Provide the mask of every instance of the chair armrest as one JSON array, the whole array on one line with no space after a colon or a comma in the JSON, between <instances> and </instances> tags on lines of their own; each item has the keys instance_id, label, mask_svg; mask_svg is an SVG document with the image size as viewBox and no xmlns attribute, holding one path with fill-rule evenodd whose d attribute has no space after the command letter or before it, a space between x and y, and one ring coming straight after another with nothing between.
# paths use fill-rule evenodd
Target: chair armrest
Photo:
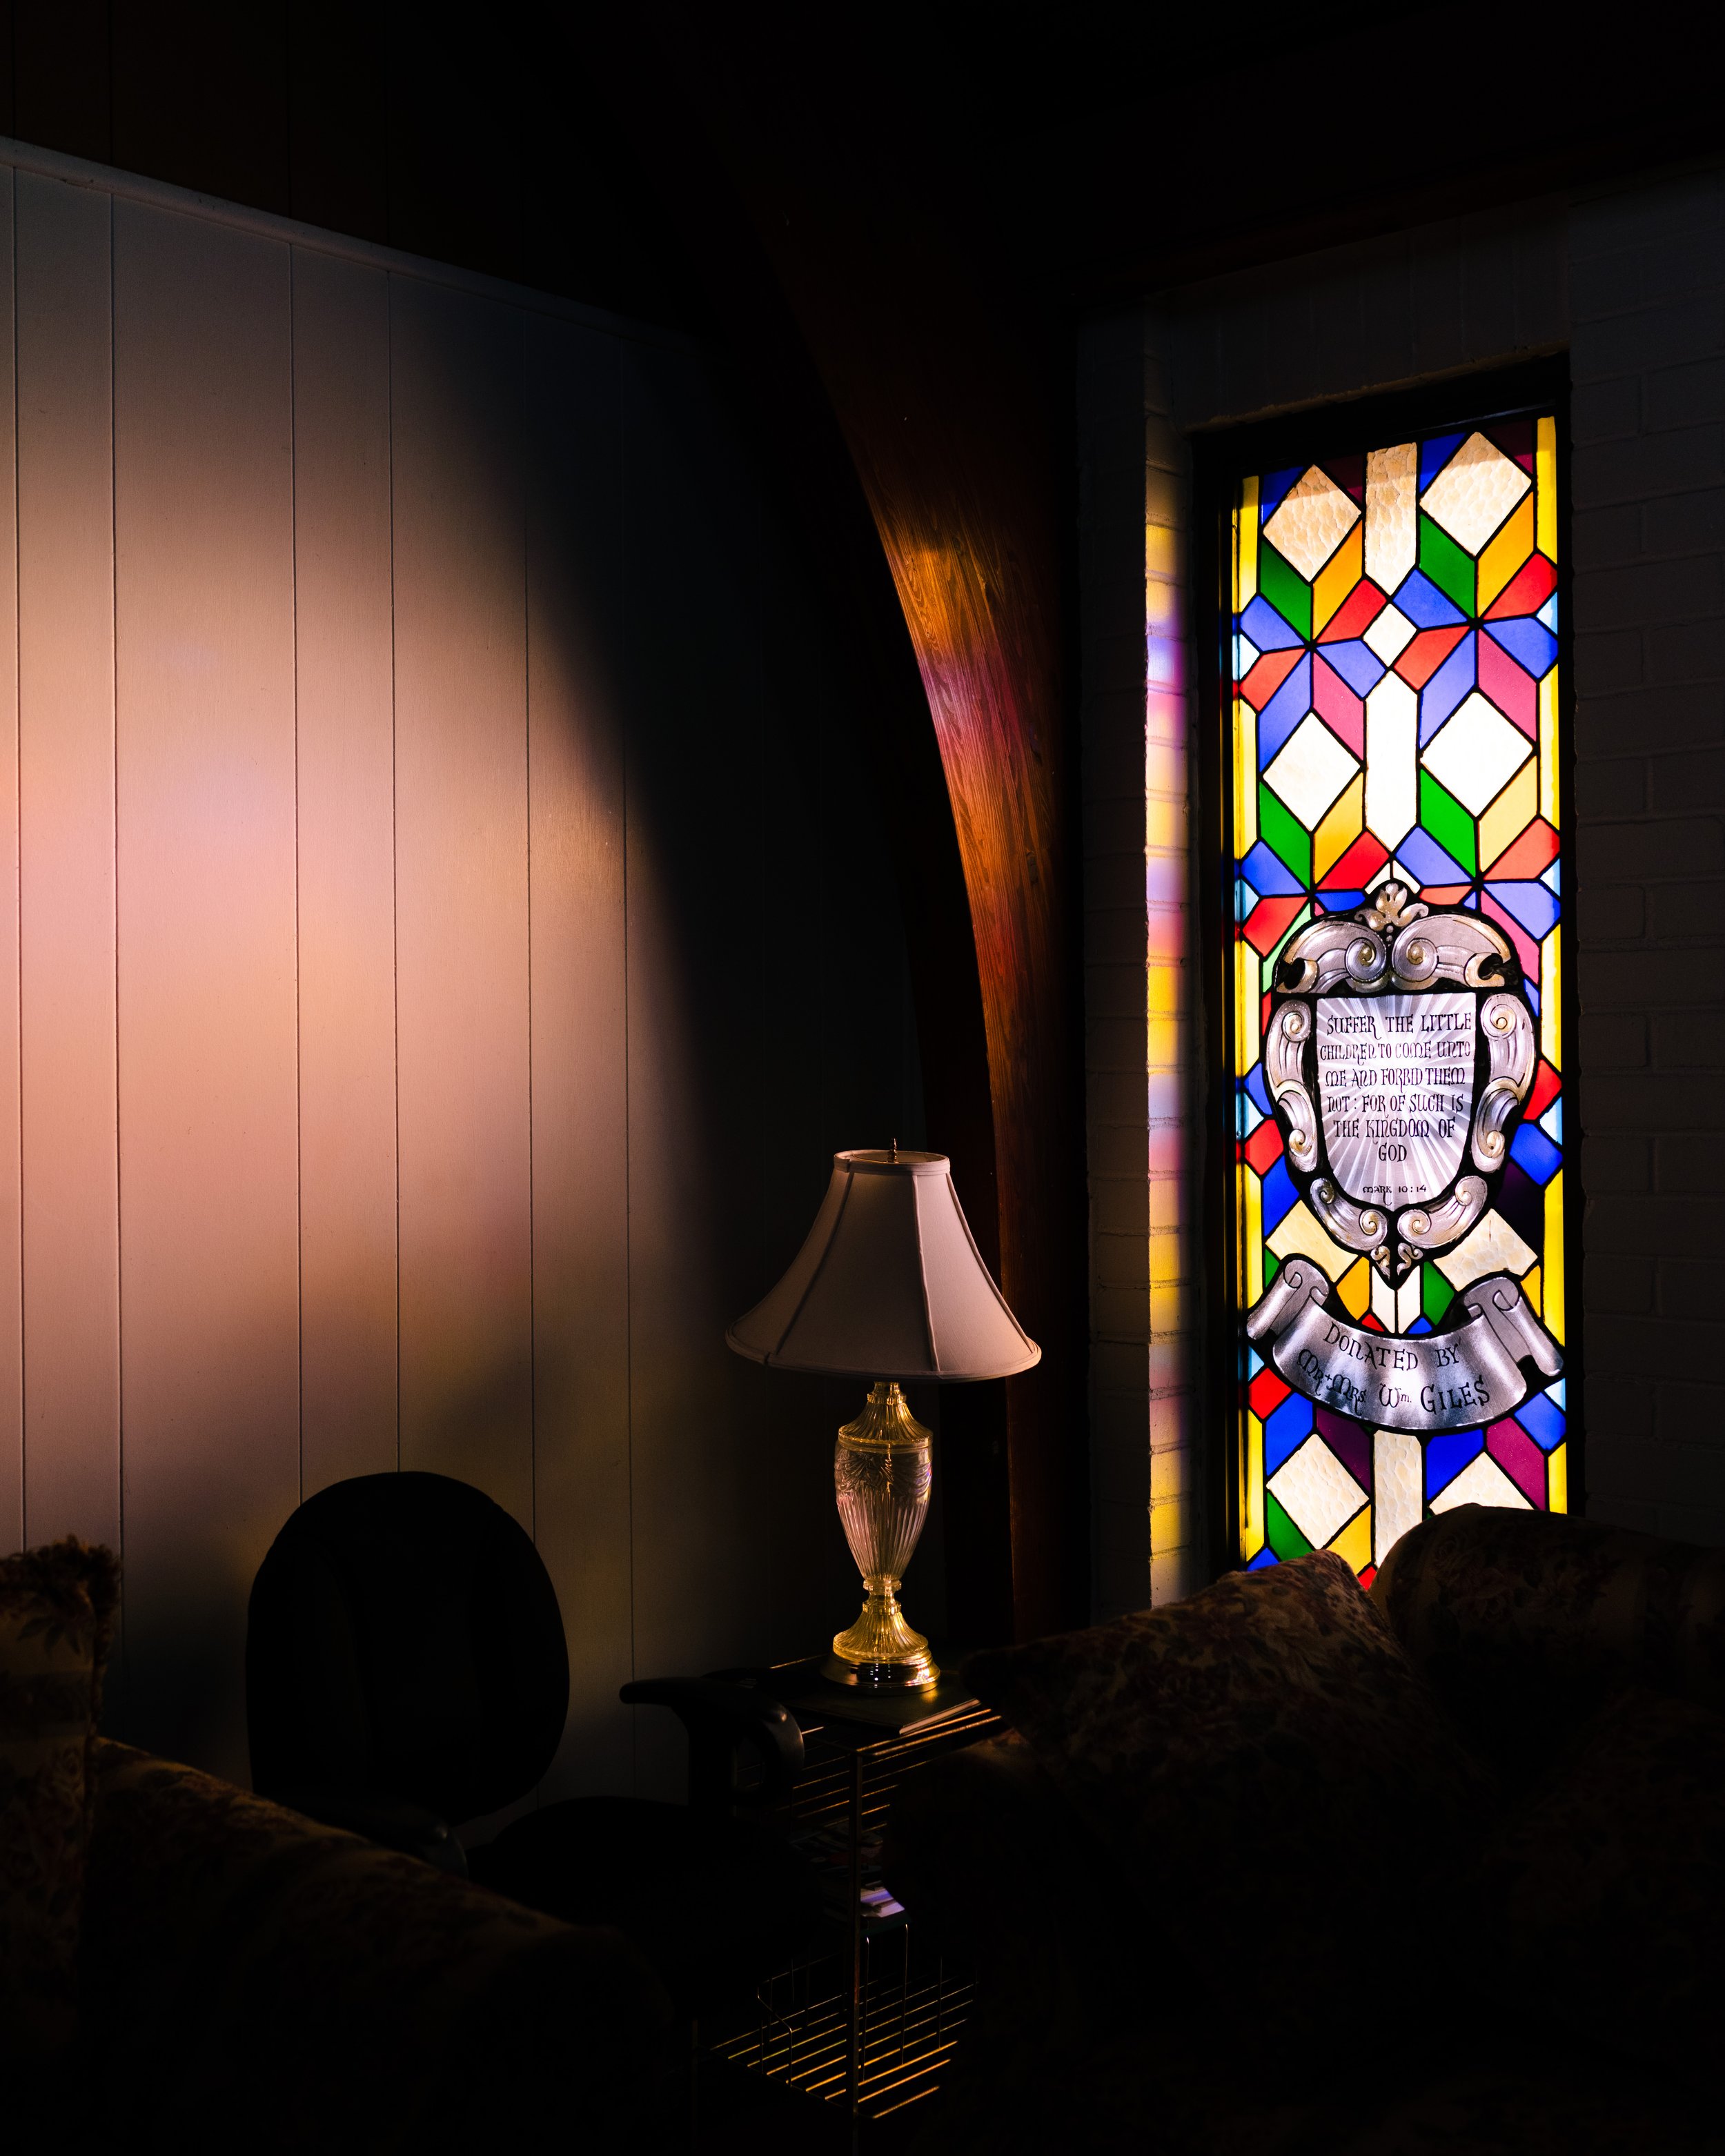
<instances>
[{"instance_id":1,"label":"chair armrest","mask_svg":"<svg viewBox=\"0 0 1725 2156\"><path fill-rule=\"evenodd\" d=\"M738 1810L768 1810L788 1799L804 1761L800 1726L781 1703L745 1683L712 1678L635 1681L622 1687L619 1697L625 1703L663 1705L679 1715L689 1736L690 1804L696 1809L726 1815ZM746 1791L737 1786L734 1758L738 1744L746 1744L761 1763L762 1781Z\"/></svg>"},{"instance_id":2,"label":"chair armrest","mask_svg":"<svg viewBox=\"0 0 1725 2156\"><path fill-rule=\"evenodd\" d=\"M408 2156L515 2144L529 2131L594 2152L614 2150L660 2070L670 2004L639 1953L614 1932L571 1927L193 1770L104 1743L95 1758L96 1791L79 1965L85 2053L113 2136L148 2148L171 2128L177 2146L200 2151L243 2143L257 2156Z\"/></svg>"},{"instance_id":3,"label":"chair armrest","mask_svg":"<svg viewBox=\"0 0 1725 2156\"><path fill-rule=\"evenodd\" d=\"M358 1835L373 1843L415 1857L457 1877L469 1876L465 1851L446 1822L428 1808L379 1793L364 1794L317 1789L292 1789L273 1792L271 1800L316 1822Z\"/></svg>"}]
</instances>

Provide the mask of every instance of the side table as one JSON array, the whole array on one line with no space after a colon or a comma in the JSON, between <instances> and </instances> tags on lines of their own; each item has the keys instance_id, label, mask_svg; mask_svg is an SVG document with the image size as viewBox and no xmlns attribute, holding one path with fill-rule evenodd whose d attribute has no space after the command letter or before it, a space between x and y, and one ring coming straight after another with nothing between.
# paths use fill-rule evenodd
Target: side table
<instances>
[{"instance_id":1,"label":"side table","mask_svg":"<svg viewBox=\"0 0 1725 2156\"><path fill-rule=\"evenodd\" d=\"M861 2120L881 2118L933 2093L971 1998L970 1978L924 1949L911 1922L880 1881L880 1835L894 1792L906 1776L942 1753L989 1738L1005 1726L952 1676L921 1692L862 1694L822 1680L817 1658L745 1673L793 1713L803 1732L806 1763L788 1805L787 1827L820 1871L828 1916L819 1948L760 1988L758 2017L749 2025L714 2033L708 2047L731 2065L849 2109L854 2138Z\"/></svg>"}]
</instances>

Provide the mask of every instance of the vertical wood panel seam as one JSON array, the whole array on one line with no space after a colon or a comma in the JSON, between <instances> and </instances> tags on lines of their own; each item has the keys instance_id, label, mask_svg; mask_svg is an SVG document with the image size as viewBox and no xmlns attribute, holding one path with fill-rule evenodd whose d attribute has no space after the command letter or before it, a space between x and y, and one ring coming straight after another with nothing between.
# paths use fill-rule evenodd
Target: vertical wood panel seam
<instances>
[{"instance_id":1,"label":"vertical wood panel seam","mask_svg":"<svg viewBox=\"0 0 1725 2156\"><path fill-rule=\"evenodd\" d=\"M521 480L524 776L524 803L526 855L526 1079L530 1532L538 1546L538 1369L536 1319L536 1192L535 1163L533 1026L533 928L532 648L531 626L532 577L531 486L525 454L529 376L527 322L525 312L518 312L519 354L516 449Z\"/></svg>"},{"instance_id":2,"label":"vertical wood panel seam","mask_svg":"<svg viewBox=\"0 0 1725 2156\"><path fill-rule=\"evenodd\" d=\"M622 713L620 831L622 918L624 1352L624 1382L630 1679L638 1680L633 1377L633 1160L629 833L631 812L630 789L634 698L629 696ZM629 547L628 544L628 403L625 395L623 346L614 345L619 542L621 560L618 590L627 652L634 655ZM630 1709L631 1788L639 1789L638 1709Z\"/></svg>"},{"instance_id":3,"label":"vertical wood panel seam","mask_svg":"<svg viewBox=\"0 0 1725 2156\"><path fill-rule=\"evenodd\" d=\"M303 1020L302 1001L300 711L300 707L297 480L296 249L287 248L290 551L290 570L293 729L295 1092L296 1291L297 1458L297 1502L305 1501L305 1313Z\"/></svg>"},{"instance_id":4,"label":"vertical wood panel seam","mask_svg":"<svg viewBox=\"0 0 1725 2156\"><path fill-rule=\"evenodd\" d=\"M24 1323L23 1199L23 979L22 639L21 529L18 447L19 439L17 178L14 173L11 197L11 239L10 273L13 325L13 429L12 515L14 542L14 620L18 651L14 676L17 943L16 1033L18 1065L18 1497L21 1548L31 1547L28 1529L28 1475L26 1402L28 1397L27 1339Z\"/></svg>"},{"instance_id":5,"label":"vertical wood panel seam","mask_svg":"<svg viewBox=\"0 0 1725 2156\"><path fill-rule=\"evenodd\" d=\"M400 1021L398 788L398 664L397 604L393 331L396 276L386 274L386 356L389 529L391 712L392 1073L394 1140L395 1220L394 1255L396 1471L400 1473L402 1460Z\"/></svg>"},{"instance_id":6,"label":"vertical wood panel seam","mask_svg":"<svg viewBox=\"0 0 1725 2156\"><path fill-rule=\"evenodd\" d=\"M110 299L109 326L110 351L110 600L111 726L113 769L112 842L113 845L115 1127L116 1450L118 1472L117 1512L121 1565L119 1640L123 1677L127 1667L126 1534L126 1362L123 1179L122 1176L121 977L119 829L121 816L118 676L119 673L117 511L117 322L115 198L108 196Z\"/></svg>"}]
</instances>

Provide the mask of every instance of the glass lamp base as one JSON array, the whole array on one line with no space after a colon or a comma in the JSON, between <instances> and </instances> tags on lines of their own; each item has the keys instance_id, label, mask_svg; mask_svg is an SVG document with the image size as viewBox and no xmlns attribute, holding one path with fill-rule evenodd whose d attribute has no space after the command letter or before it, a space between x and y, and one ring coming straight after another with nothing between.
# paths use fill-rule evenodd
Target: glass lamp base
<instances>
[{"instance_id":1,"label":"glass lamp base","mask_svg":"<svg viewBox=\"0 0 1725 2156\"><path fill-rule=\"evenodd\" d=\"M924 1637L908 1625L896 1597L927 1512L932 1476L931 1433L911 1415L898 1383L877 1381L862 1414L839 1431L834 1468L838 1508L851 1552L862 1575L867 1599L855 1624L834 1638L823 1674L834 1682L860 1688L915 1688L932 1685L939 1675Z\"/></svg>"}]
</instances>

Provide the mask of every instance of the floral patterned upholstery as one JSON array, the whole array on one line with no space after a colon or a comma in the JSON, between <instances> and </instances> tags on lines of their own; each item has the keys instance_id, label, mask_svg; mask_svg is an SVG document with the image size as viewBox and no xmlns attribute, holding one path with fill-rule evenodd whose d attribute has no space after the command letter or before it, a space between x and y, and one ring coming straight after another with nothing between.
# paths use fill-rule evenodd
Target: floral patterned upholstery
<instances>
[{"instance_id":1,"label":"floral patterned upholstery","mask_svg":"<svg viewBox=\"0 0 1725 2156\"><path fill-rule=\"evenodd\" d=\"M670 2020L669 2002L639 1953L616 1933L565 1926L410 1858L311 1821L215 1778L105 1742L95 1757L96 1804L81 1955L83 2039L98 2091L96 2134L151 2145L151 2123L173 2122L173 2145L347 2156L503 2148L542 2143L608 2152L622 2146L629 2122L649 2111L658 2047Z\"/></svg>"},{"instance_id":2,"label":"floral patterned upholstery","mask_svg":"<svg viewBox=\"0 0 1725 2156\"><path fill-rule=\"evenodd\" d=\"M75 1958L91 1809L88 1767L117 1598L117 1564L110 1552L70 1540L0 1560L0 2057L38 2058L64 2051L75 2029Z\"/></svg>"},{"instance_id":3,"label":"floral patterned upholstery","mask_svg":"<svg viewBox=\"0 0 1725 2156\"><path fill-rule=\"evenodd\" d=\"M1491 1779L1458 1741L1426 1686L1341 1557L1321 1552L1259 1573L1230 1574L1185 1602L1081 1632L973 1657L966 1673L980 1696L1023 1733L1066 1800L1117 1863L1120 1875L1185 1966L1292 2049L1308 2040L1303 2005L1357 1968L1359 1938L1380 1932L1420 1881L1453 1858L1487 1811ZM1243 1954L1217 1910L1232 1897L1244 1918L1257 1903L1276 1919L1251 1922L1252 1952Z\"/></svg>"},{"instance_id":4,"label":"floral patterned upholstery","mask_svg":"<svg viewBox=\"0 0 1725 2156\"><path fill-rule=\"evenodd\" d=\"M224 2152L237 2147L278 2156L470 2156L473 2150L543 2145L606 2152L650 2146L660 2120L670 2003L639 1952L614 1931L568 1925L198 1772L100 1738L95 1723L118 1598L118 1567L110 1553L69 1541L0 1562L0 2060L8 2069L0 2112L9 2147Z\"/></svg>"},{"instance_id":5,"label":"floral patterned upholstery","mask_svg":"<svg viewBox=\"0 0 1725 2156\"><path fill-rule=\"evenodd\" d=\"M1725 1722L1714 1711L1721 1556L1543 1515L1455 1512L1408 1537L1380 1573L1369 1604L1330 1558L1229 1578L1183 1603L1068 1637L977 1658L970 1672L1017 1733L935 1762L901 1785L887 1831L886 1873L913 1920L977 1969L977 2004L915 2146L922 2156L1725 2156L1707 2083L1725 1994L1712 1946L1725 1917ZM1435 1818L1452 1861L1420 1876L1382 1865L1407 1817ZM1351 1958L1317 1902L1335 1853ZM1389 1751L1396 1731L1442 1785L1435 1806ZM1548 1671L1558 1697L1525 1739L1512 1726ZM1289 1871L1292 1897L1266 1892L1266 1861ZM1433 1731L1434 1701L1450 1709L1459 1738Z\"/></svg>"},{"instance_id":6,"label":"floral patterned upholstery","mask_svg":"<svg viewBox=\"0 0 1725 2156\"><path fill-rule=\"evenodd\" d=\"M1725 1711L1725 1553L1559 1515L1469 1505L1420 1524L1396 1543L1375 1578L1370 1596L1471 1740L1502 1770L1523 1781L1545 1770L1581 1721L1624 1686L1640 1685Z\"/></svg>"}]
</instances>

